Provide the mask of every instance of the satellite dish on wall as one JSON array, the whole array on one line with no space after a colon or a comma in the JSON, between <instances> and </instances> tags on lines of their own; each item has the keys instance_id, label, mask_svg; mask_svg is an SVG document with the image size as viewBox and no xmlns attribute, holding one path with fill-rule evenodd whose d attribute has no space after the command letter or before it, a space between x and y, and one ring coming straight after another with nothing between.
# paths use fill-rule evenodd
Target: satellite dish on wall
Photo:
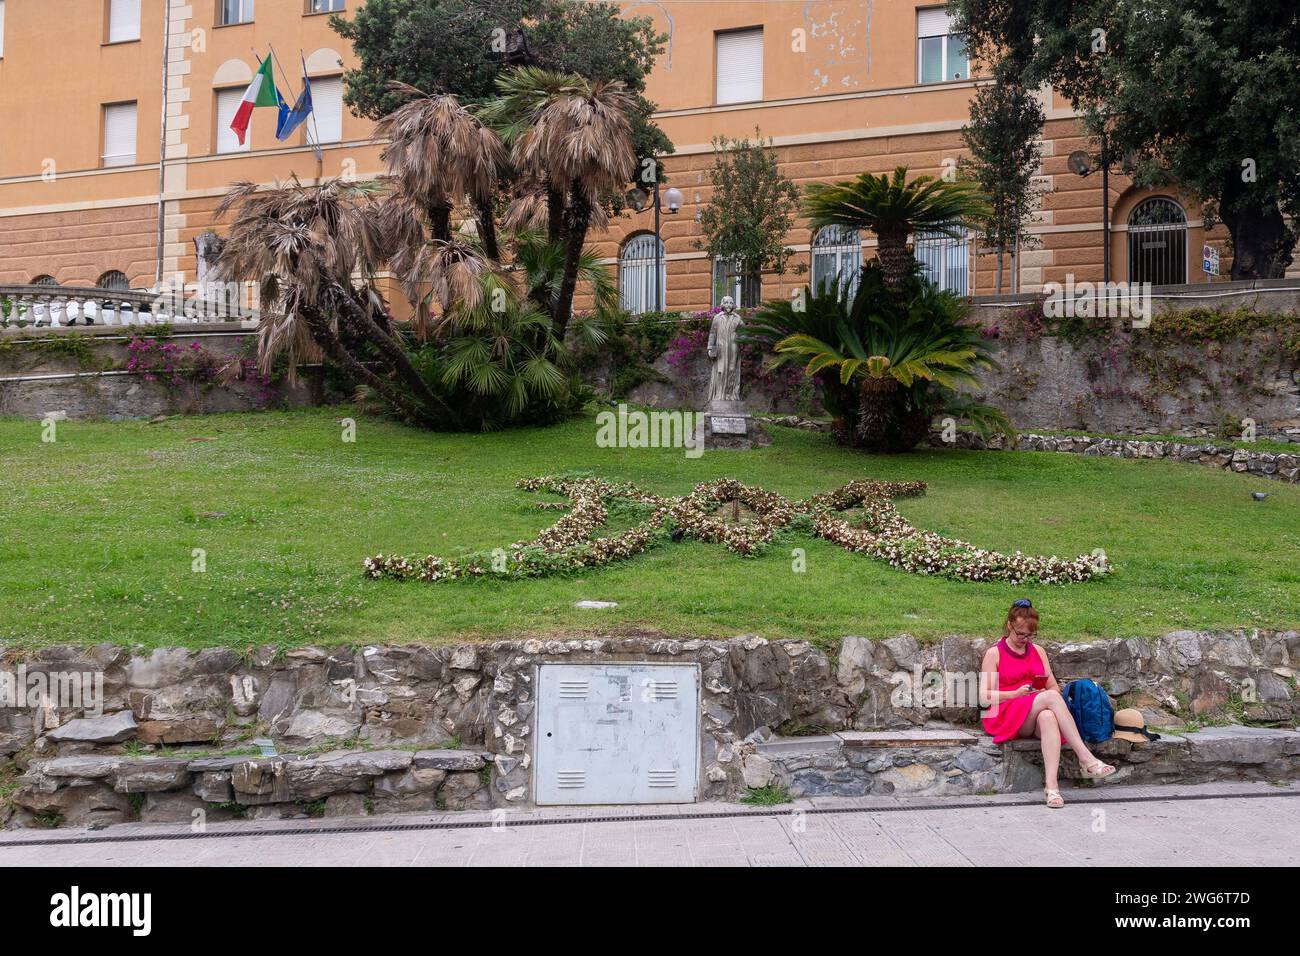
<instances>
[{"instance_id":1,"label":"satellite dish on wall","mask_svg":"<svg viewBox=\"0 0 1300 956\"><path fill-rule=\"evenodd\" d=\"M1086 177L1093 171L1091 158L1085 151L1077 150L1070 154L1067 160L1067 165L1071 172L1082 177Z\"/></svg>"}]
</instances>

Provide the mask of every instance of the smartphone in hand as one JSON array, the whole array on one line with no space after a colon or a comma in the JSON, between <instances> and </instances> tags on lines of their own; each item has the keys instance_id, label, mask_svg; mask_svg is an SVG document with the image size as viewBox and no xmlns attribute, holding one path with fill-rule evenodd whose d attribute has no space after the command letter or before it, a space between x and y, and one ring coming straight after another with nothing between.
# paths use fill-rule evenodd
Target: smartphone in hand
<instances>
[{"instance_id":1,"label":"smartphone in hand","mask_svg":"<svg viewBox=\"0 0 1300 956\"><path fill-rule=\"evenodd\" d=\"M1047 679L1046 675L1032 677L1032 686L1037 690L1046 689Z\"/></svg>"}]
</instances>

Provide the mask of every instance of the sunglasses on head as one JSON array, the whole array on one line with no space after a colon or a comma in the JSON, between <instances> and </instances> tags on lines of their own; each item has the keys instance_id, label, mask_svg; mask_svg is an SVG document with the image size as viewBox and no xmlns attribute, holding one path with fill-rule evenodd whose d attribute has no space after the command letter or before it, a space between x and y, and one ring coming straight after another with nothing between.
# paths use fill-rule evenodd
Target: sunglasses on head
<instances>
[{"instance_id":1,"label":"sunglasses on head","mask_svg":"<svg viewBox=\"0 0 1300 956\"><path fill-rule=\"evenodd\" d=\"M1013 602L1012 607L1017 608L1031 608L1033 607L1031 599L1019 599Z\"/></svg>"}]
</instances>

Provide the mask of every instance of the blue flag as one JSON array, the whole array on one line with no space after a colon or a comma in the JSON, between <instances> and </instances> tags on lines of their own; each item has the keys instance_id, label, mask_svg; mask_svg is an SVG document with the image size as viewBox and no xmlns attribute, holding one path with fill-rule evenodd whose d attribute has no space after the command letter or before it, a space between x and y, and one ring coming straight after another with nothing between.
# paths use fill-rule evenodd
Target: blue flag
<instances>
[{"instance_id":1,"label":"blue flag","mask_svg":"<svg viewBox=\"0 0 1300 956\"><path fill-rule=\"evenodd\" d=\"M278 106L279 113L277 125L277 140L284 141L300 126L304 123L313 111L313 104L309 78L304 73L304 88L293 107L289 107L277 92Z\"/></svg>"}]
</instances>

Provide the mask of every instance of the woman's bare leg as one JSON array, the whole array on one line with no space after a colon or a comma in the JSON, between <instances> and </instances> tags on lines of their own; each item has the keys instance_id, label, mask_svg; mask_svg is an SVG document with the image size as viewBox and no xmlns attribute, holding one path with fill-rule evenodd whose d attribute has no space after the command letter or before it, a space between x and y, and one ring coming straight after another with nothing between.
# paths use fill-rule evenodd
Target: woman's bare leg
<instances>
[{"instance_id":1,"label":"woman's bare leg","mask_svg":"<svg viewBox=\"0 0 1300 956\"><path fill-rule=\"evenodd\" d=\"M1082 738L1063 698L1059 692L1052 690L1045 690L1037 694L1033 699L1030 711L1017 736L1022 737L1036 736L1038 715L1047 710L1055 716L1061 738L1076 754L1082 766L1086 767L1096 763L1097 759L1087 747Z\"/></svg>"},{"instance_id":2,"label":"woman's bare leg","mask_svg":"<svg viewBox=\"0 0 1300 956\"><path fill-rule=\"evenodd\" d=\"M1051 790L1059 789L1058 774L1061 746L1061 737L1056 717L1050 709L1043 709L1037 716L1036 735L1040 738L1045 770L1045 788Z\"/></svg>"}]
</instances>

